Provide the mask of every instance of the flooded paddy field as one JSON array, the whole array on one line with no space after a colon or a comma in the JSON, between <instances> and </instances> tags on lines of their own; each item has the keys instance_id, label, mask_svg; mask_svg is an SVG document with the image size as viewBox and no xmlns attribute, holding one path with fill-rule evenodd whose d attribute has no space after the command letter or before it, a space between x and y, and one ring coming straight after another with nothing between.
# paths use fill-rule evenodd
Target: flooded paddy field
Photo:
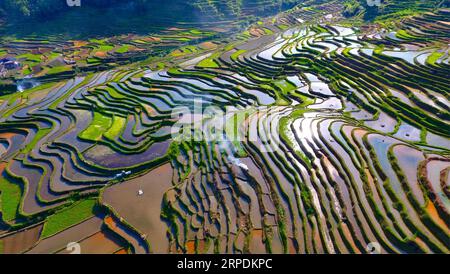
<instances>
[{"instance_id":1,"label":"flooded paddy field","mask_svg":"<svg viewBox=\"0 0 450 274\"><path fill-rule=\"evenodd\" d=\"M231 253L235 254L256 253L367 253L369 243L380 243L381 253L449 253L450 228L450 136L448 43L450 39L450 12L447 8L412 16L399 23L400 32L381 32L371 35L339 23L340 1L331 1L312 11L300 6L253 24L228 40L207 45L207 50L170 53L158 60L160 65L144 64L134 67L121 67L50 82L23 92L0 96L0 253L72 253L71 243L78 243L82 253Z\"/></svg>"}]
</instances>

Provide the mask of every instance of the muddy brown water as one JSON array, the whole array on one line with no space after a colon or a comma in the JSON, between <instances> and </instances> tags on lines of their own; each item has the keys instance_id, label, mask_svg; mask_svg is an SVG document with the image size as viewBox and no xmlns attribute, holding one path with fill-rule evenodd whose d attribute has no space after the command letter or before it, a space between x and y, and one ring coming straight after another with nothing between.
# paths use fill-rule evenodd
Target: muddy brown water
<instances>
[{"instance_id":1,"label":"muddy brown water","mask_svg":"<svg viewBox=\"0 0 450 274\"><path fill-rule=\"evenodd\" d=\"M97 217L93 217L85 221L50 237L42 240L34 247L27 253L34 254L44 254L53 253L61 250L66 248L69 243L74 242L78 242L100 231L104 219Z\"/></svg>"},{"instance_id":2,"label":"muddy brown water","mask_svg":"<svg viewBox=\"0 0 450 274\"><path fill-rule=\"evenodd\" d=\"M104 231L100 231L79 242L82 254L111 254L116 252L124 248L122 241L115 237L110 233ZM70 254L71 250L64 249L57 253L60 254Z\"/></svg>"},{"instance_id":3,"label":"muddy brown water","mask_svg":"<svg viewBox=\"0 0 450 274\"><path fill-rule=\"evenodd\" d=\"M147 253L147 249L145 245L142 240L137 233L133 233L133 236L130 232L128 228L124 224L120 223L118 219L111 217L113 216L109 216L104 219L104 223L108 228L131 244L131 248L133 249L133 254L143 254Z\"/></svg>"},{"instance_id":4,"label":"muddy brown water","mask_svg":"<svg viewBox=\"0 0 450 274\"><path fill-rule=\"evenodd\" d=\"M168 240L166 236L167 225L160 219L162 201L164 193L172 186L172 175L173 171L170 164L164 164L143 176L112 186L106 189L103 194L103 199L104 203L112 207L117 212L119 216L124 218L140 232L146 235L151 247L153 253L167 253L169 249ZM139 190L143 191L142 195L137 194Z\"/></svg>"},{"instance_id":5,"label":"muddy brown water","mask_svg":"<svg viewBox=\"0 0 450 274\"><path fill-rule=\"evenodd\" d=\"M11 235L0 239L0 243L1 241L3 245L3 254L19 254L24 252L31 248L39 239L40 234L43 226L43 223L33 227Z\"/></svg>"}]
</instances>

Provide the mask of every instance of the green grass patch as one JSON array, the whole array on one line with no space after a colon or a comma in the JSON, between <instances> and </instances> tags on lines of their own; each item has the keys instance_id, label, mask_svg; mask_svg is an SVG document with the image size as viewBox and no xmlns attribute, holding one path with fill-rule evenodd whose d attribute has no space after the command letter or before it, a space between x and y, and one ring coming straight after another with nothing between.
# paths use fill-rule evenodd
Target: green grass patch
<instances>
[{"instance_id":1,"label":"green grass patch","mask_svg":"<svg viewBox=\"0 0 450 274\"><path fill-rule=\"evenodd\" d=\"M59 66L57 67L49 68L46 73L49 75L52 75L61 73L69 71L70 71L73 69L69 66Z\"/></svg>"},{"instance_id":2,"label":"green grass patch","mask_svg":"<svg viewBox=\"0 0 450 274\"><path fill-rule=\"evenodd\" d=\"M264 31L266 35L271 35L275 33L271 30L267 28L263 28Z\"/></svg>"},{"instance_id":3,"label":"green grass patch","mask_svg":"<svg viewBox=\"0 0 450 274\"><path fill-rule=\"evenodd\" d=\"M108 52L114 49L114 46L110 45L100 45L100 46L95 48L94 51L95 52Z\"/></svg>"},{"instance_id":4,"label":"green grass patch","mask_svg":"<svg viewBox=\"0 0 450 274\"><path fill-rule=\"evenodd\" d=\"M215 54L208 58L206 58L199 62L196 66L196 67L203 68L218 68L220 67L218 63L214 60L220 55L216 53L217 54Z\"/></svg>"},{"instance_id":5,"label":"green grass patch","mask_svg":"<svg viewBox=\"0 0 450 274\"><path fill-rule=\"evenodd\" d=\"M234 61L237 61L238 57L246 52L246 50L239 50L235 52L229 57Z\"/></svg>"},{"instance_id":6,"label":"green grass patch","mask_svg":"<svg viewBox=\"0 0 450 274\"><path fill-rule=\"evenodd\" d=\"M118 116L114 116L113 119L111 127L109 128L107 132L104 133L104 136L109 139L113 139L119 135L124 127L126 123L126 119L122 117Z\"/></svg>"},{"instance_id":7,"label":"green grass patch","mask_svg":"<svg viewBox=\"0 0 450 274\"><path fill-rule=\"evenodd\" d=\"M115 51L117 52L115 53L121 53L119 54L127 53L129 51L130 45L123 45Z\"/></svg>"},{"instance_id":8,"label":"green grass patch","mask_svg":"<svg viewBox=\"0 0 450 274\"><path fill-rule=\"evenodd\" d=\"M56 52L52 52L46 57L50 60L53 60L61 56L62 55Z\"/></svg>"},{"instance_id":9,"label":"green grass patch","mask_svg":"<svg viewBox=\"0 0 450 274\"><path fill-rule=\"evenodd\" d=\"M101 64L101 60L97 58L87 58L86 61L86 63L92 65Z\"/></svg>"},{"instance_id":10,"label":"green grass patch","mask_svg":"<svg viewBox=\"0 0 450 274\"><path fill-rule=\"evenodd\" d=\"M228 51L229 51L235 48L236 44L237 43L230 43L226 45L223 49L225 52Z\"/></svg>"},{"instance_id":11,"label":"green grass patch","mask_svg":"<svg viewBox=\"0 0 450 274\"><path fill-rule=\"evenodd\" d=\"M102 45L106 44L106 39L91 39L90 38L89 43L92 43Z\"/></svg>"},{"instance_id":12,"label":"green grass patch","mask_svg":"<svg viewBox=\"0 0 450 274\"><path fill-rule=\"evenodd\" d=\"M78 136L81 138L86 140L97 141L101 139L103 134L104 133L111 127L112 123L112 118L108 116L104 116L104 115L98 112L94 112L94 117L92 123Z\"/></svg>"},{"instance_id":13,"label":"green grass patch","mask_svg":"<svg viewBox=\"0 0 450 274\"><path fill-rule=\"evenodd\" d=\"M2 213L3 220L6 222L10 222L14 220L18 214L22 195L23 193L22 188L17 182L13 182L12 178L8 176L4 176L2 173L0 180L0 202Z\"/></svg>"},{"instance_id":14,"label":"green grass patch","mask_svg":"<svg viewBox=\"0 0 450 274\"><path fill-rule=\"evenodd\" d=\"M21 151L25 154L28 154L36 145L42 138L51 132L52 128L45 128L43 129L39 129L39 130L32 141Z\"/></svg>"},{"instance_id":15,"label":"green grass patch","mask_svg":"<svg viewBox=\"0 0 450 274\"><path fill-rule=\"evenodd\" d=\"M45 223L41 234L41 238L46 238L56 234L93 216L95 212L96 199L88 199L83 201L76 203L71 206L60 211L48 217Z\"/></svg>"},{"instance_id":16,"label":"green grass patch","mask_svg":"<svg viewBox=\"0 0 450 274\"><path fill-rule=\"evenodd\" d=\"M396 37L404 40L412 40L416 38L417 37L415 37L411 35L405 30L398 30L396 34Z\"/></svg>"},{"instance_id":17,"label":"green grass patch","mask_svg":"<svg viewBox=\"0 0 450 274\"><path fill-rule=\"evenodd\" d=\"M127 97L121 94L116 90L112 88L108 87L105 89L109 94L110 96L116 99L124 99Z\"/></svg>"},{"instance_id":18,"label":"green grass patch","mask_svg":"<svg viewBox=\"0 0 450 274\"><path fill-rule=\"evenodd\" d=\"M444 54L443 52L434 52L427 58L426 63L430 65L435 65L436 63Z\"/></svg>"},{"instance_id":19,"label":"green grass patch","mask_svg":"<svg viewBox=\"0 0 450 274\"><path fill-rule=\"evenodd\" d=\"M270 85L266 84L262 84L259 86L263 89L267 90L271 90L275 93L276 99L276 105L288 105L290 104L290 100L278 89L276 89Z\"/></svg>"},{"instance_id":20,"label":"green grass patch","mask_svg":"<svg viewBox=\"0 0 450 274\"><path fill-rule=\"evenodd\" d=\"M40 63L42 61L41 56L42 55L27 53L25 54L24 54L16 56L16 59L26 59L24 60L29 61L35 63Z\"/></svg>"},{"instance_id":21,"label":"green grass patch","mask_svg":"<svg viewBox=\"0 0 450 274\"><path fill-rule=\"evenodd\" d=\"M243 32L242 31L242 35L246 38L250 38L251 36L250 32L247 30Z\"/></svg>"},{"instance_id":22,"label":"green grass patch","mask_svg":"<svg viewBox=\"0 0 450 274\"><path fill-rule=\"evenodd\" d=\"M191 71L187 72L179 70L175 68L169 68L168 71L169 75L174 76L186 76L204 78L209 79L213 79L215 76L216 75L210 74L205 73L207 72Z\"/></svg>"},{"instance_id":23,"label":"green grass patch","mask_svg":"<svg viewBox=\"0 0 450 274\"><path fill-rule=\"evenodd\" d=\"M384 50L385 46L384 45L380 45L378 46L374 49L374 53L378 55L381 55Z\"/></svg>"},{"instance_id":24,"label":"green grass patch","mask_svg":"<svg viewBox=\"0 0 450 274\"><path fill-rule=\"evenodd\" d=\"M219 66L216 61L210 58L208 58L203 60L197 64L197 67L202 68L219 68Z\"/></svg>"},{"instance_id":25,"label":"green grass patch","mask_svg":"<svg viewBox=\"0 0 450 274\"><path fill-rule=\"evenodd\" d=\"M420 13L420 11L414 7L412 7L410 8L401 10L393 13L377 16L375 22L381 24L387 23L394 20L398 20L404 17L416 15Z\"/></svg>"},{"instance_id":26,"label":"green grass patch","mask_svg":"<svg viewBox=\"0 0 450 274\"><path fill-rule=\"evenodd\" d=\"M189 34L197 36L202 36L211 35L211 33L200 31L202 30L196 29L192 29L188 31L188 35Z\"/></svg>"},{"instance_id":27,"label":"green grass patch","mask_svg":"<svg viewBox=\"0 0 450 274\"><path fill-rule=\"evenodd\" d=\"M190 46L185 46L175 50L170 53L170 56L177 57L184 56L190 54L196 53L198 52L198 48L196 46L188 45Z\"/></svg>"},{"instance_id":28,"label":"green grass patch","mask_svg":"<svg viewBox=\"0 0 450 274\"><path fill-rule=\"evenodd\" d=\"M280 88L284 95L288 94L295 90L296 90L296 86L290 82L286 80L280 80L282 81L278 81L274 82L275 86L278 86L276 87Z\"/></svg>"},{"instance_id":29,"label":"green grass patch","mask_svg":"<svg viewBox=\"0 0 450 274\"><path fill-rule=\"evenodd\" d=\"M32 69L28 66L27 67L22 69L22 73L24 76L29 75L32 73Z\"/></svg>"}]
</instances>

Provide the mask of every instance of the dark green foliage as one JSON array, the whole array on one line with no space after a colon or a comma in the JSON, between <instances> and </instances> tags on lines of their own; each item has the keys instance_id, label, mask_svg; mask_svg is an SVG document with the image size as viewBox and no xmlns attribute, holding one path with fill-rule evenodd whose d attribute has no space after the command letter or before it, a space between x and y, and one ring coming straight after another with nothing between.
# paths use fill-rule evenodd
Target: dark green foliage
<instances>
[{"instance_id":1,"label":"dark green foliage","mask_svg":"<svg viewBox=\"0 0 450 274\"><path fill-rule=\"evenodd\" d=\"M290 8L301 1L295 0L268 1L260 0L247 0L215 1L199 0L193 1L173 0L165 4L184 11L187 6L194 7L198 11L212 12L224 16L232 16L239 15L248 8L257 8L259 12L279 10ZM5 14L9 16L23 16L28 17L53 15L53 13L69 10L65 0L4 0L0 2L0 9ZM151 9L161 5L161 1L149 0L131 0L127 1L113 0L81 0L83 7L109 8L114 7L133 9L135 11L143 11Z\"/></svg>"},{"instance_id":2,"label":"dark green foliage","mask_svg":"<svg viewBox=\"0 0 450 274\"><path fill-rule=\"evenodd\" d=\"M346 17L352 17L360 13L363 9L360 3L356 0L352 0L348 1L344 4L345 8L344 7L343 15Z\"/></svg>"},{"instance_id":3,"label":"dark green foliage","mask_svg":"<svg viewBox=\"0 0 450 274\"><path fill-rule=\"evenodd\" d=\"M0 7L7 16L30 16L50 13L56 11L64 9L67 6L65 1L55 0L5 0L0 3Z\"/></svg>"},{"instance_id":4,"label":"dark green foliage","mask_svg":"<svg viewBox=\"0 0 450 274\"><path fill-rule=\"evenodd\" d=\"M394 0L379 0L380 4L378 5L376 0L345 0L344 3L345 8L342 14L346 17L351 17L361 15L367 21L371 21L377 19L378 17L389 18L394 18L399 15L412 13L421 11L432 10L441 7L445 7L449 5L449 0L434 0L426 1L404 0L400 1Z\"/></svg>"}]
</instances>

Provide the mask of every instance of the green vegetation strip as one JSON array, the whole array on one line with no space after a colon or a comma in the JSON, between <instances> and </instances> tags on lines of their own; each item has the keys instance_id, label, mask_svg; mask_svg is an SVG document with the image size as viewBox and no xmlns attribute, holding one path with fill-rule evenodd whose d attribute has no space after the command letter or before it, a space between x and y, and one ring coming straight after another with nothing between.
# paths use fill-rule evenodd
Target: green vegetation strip
<instances>
[{"instance_id":1,"label":"green vegetation strip","mask_svg":"<svg viewBox=\"0 0 450 274\"><path fill-rule=\"evenodd\" d=\"M112 118L107 116L103 116L102 114L98 112L94 112L94 117L92 122L89 127L80 134L80 138L89 140L96 141L100 140L104 132L106 132L111 126L112 122Z\"/></svg>"},{"instance_id":2,"label":"green vegetation strip","mask_svg":"<svg viewBox=\"0 0 450 274\"><path fill-rule=\"evenodd\" d=\"M2 176L0 179L0 200L2 213L2 217L5 222L10 222L14 220L18 214L20 204L22 195L22 189L20 185L10 179L9 176Z\"/></svg>"},{"instance_id":3,"label":"green vegetation strip","mask_svg":"<svg viewBox=\"0 0 450 274\"><path fill-rule=\"evenodd\" d=\"M76 203L71 206L60 211L51 216L48 217L44 226L43 230L41 234L41 238L46 238L56 234L93 216L94 215L94 211L97 201L96 199L88 199L83 201Z\"/></svg>"}]
</instances>

